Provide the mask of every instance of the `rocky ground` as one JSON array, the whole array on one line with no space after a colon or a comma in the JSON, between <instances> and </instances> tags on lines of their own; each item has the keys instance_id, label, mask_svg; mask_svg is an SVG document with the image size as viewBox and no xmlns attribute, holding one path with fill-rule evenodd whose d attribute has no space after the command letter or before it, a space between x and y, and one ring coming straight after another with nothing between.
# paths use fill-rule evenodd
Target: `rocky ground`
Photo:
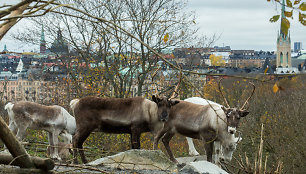
<instances>
[{"instance_id":1,"label":"rocky ground","mask_svg":"<svg viewBox=\"0 0 306 174\"><path fill-rule=\"evenodd\" d=\"M133 174L137 173L144 174L176 173L183 174L199 173L212 174L226 174L226 172L217 166L204 160L207 158L203 156L177 158L180 164L181 165L177 165L168 159L168 158L164 153L159 150L158 151L146 150L127 150L129 151L122 152L115 155L95 160L91 162L86 165L64 165L58 164L54 169L55 172L72 173L108 173L129 174Z\"/></svg>"},{"instance_id":2,"label":"rocky ground","mask_svg":"<svg viewBox=\"0 0 306 174\"><path fill-rule=\"evenodd\" d=\"M37 169L21 169L17 167L9 165L0 165L0 173L43 173L94 173L137 174L159 174L163 173L196 174L227 174L224 170L213 164L206 161L205 162L206 156L187 157L177 158L179 165L176 164L169 160L169 159L162 151L158 150L157 151L151 150L145 150L130 150L113 155L98 159L89 163L85 165L62 164L57 162L53 170L46 172L40 171Z\"/></svg>"}]
</instances>

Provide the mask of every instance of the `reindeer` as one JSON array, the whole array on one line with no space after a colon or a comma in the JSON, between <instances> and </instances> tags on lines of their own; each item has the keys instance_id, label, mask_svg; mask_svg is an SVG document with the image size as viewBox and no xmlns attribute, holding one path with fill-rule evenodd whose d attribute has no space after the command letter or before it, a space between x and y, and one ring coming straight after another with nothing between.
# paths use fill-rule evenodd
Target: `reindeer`
<instances>
[{"instance_id":1,"label":"reindeer","mask_svg":"<svg viewBox=\"0 0 306 174\"><path fill-rule=\"evenodd\" d=\"M159 130L163 128L164 122L168 121L168 116L171 107L179 103L179 101L174 101L165 97L157 97L153 94L152 98L153 102L147 99L140 97L121 99L123 98L112 98L86 97L79 99L75 99L70 102L70 104L76 119L76 132L73 138L73 145L74 163L78 163L77 158L77 149L80 149L79 152L83 163L87 163L83 150L83 144L92 131L96 129L102 132L111 133L127 133L131 135L131 143L133 149L140 149L140 139L141 133L150 132L155 135Z\"/></svg>"},{"instance_id":2,"label":"reindeer","mask_svg":"<svg viewBox=\"0 0 306 174\"><path fill-rule=\"evenodd\" d=\"M206 153L207 157L207 161L212 162L213 145L215 141L220 142L223 147L227 150L233 151L236 147L234 141L235 143L236 139L234 135L238 126L240 118L245 116L249 114L248 110L244 108L248 101L253 95L255 90L255 86L253 84L253 89L252 93L240 109L230 107L225 97L224 97L220 87L221 79L219 82L219 90L225 101L227 107L222 106L218 104L201 105L188 102L184 101L180 101L177 105L173 106L170 111L169 120L165 123L164 127L154 138L154 149L157 149L158 142L161 137L164 145L169 156L172 161L178 163L173 154L170 148L169 143L172 137L177 133L178 133L187 137L203 140Z\"/></svg>"},{"instance_id":3,"label":"reindeer","mask_svg":"<svg viewBox=\"0 0 306 174\"><path fill-rule=\"evenodd\" d=\"M213 161L217 164L220 164L220 160L222 162L228 162L232 159L232 155L235 150L237 145L242 139L240 135L237 137L232 136L228 144L230 145L227 147L222 147L219 141L215 141L214 144L215 160ZM190 102L195 104L206 105L212 104L221 107L223 106L219 104L209 100L198 97L192 97L184 100L185 101ZM199 154L195 148L193 142L192 138L186 137L188 143L189 151L189 155L195 156L199 155Z\"/></svg>"},{"instance_id":4,"label":"reindeer","mask_svg":"<svg viewBox=\"0 0 306 174\"><path fill-rule=\"evenodd\" d=\"M58 137L60 135L64 138L64 142L67 144L72 142L72 136L75 132L76 126L75 122L75 118L68 113L63 107L56 105L51 106L47 106L39 104L32 102L25 101L21 101L14 104L9 102L9 103L5 105L5 110L7 110L9 118L9 129L14 133L15 133L17 138L21 141L23 140L26 134L26 130L27 128L40 130L44 130L48 132L48 138L50 146L55 148L50 155L51 158L61 160L60 156L59 156L57 147L59 142Z\"/></svg>"}]
</instances>

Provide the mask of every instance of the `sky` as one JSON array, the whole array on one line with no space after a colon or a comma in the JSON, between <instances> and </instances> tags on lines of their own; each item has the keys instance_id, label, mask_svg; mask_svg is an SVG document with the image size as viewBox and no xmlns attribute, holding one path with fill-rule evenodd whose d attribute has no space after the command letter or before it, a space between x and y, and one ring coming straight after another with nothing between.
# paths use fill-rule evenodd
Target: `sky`
<instances>
[{"instance_id":1,"label":"sky","mask_svg":"<svg viewBox=\"0 0 306 174\"><path fill-rule=\"evenodd\" d=\"M270 23L269 20L273 15L280 14L280 7L273 2L267 2L267 0L189 0L186 10L194 11L197 17L196 22L199 27L199 33L204 35L211 36L215 34L221 37L216 41L215 46L229 46L234 50L253 50L276 51L276 41L278 33L280 29L280 22ZM24 51L39 50L39 45L35 46L17 42L13 40L10 35L18 30L22 30L23 26L27 24L27 22L21 20L18 24L14 26L0 42L0 50L3 50L5 43L9 51L17 51L21 52ZM302 42L302 48L306 50L306 27L299 23L298 20L297 12L294 12L294 20L289 20L291 24L290 31L292 50L294 42ZM18 2L18 0L0 0L0 5Z\"/></svg>"}]
</instances>

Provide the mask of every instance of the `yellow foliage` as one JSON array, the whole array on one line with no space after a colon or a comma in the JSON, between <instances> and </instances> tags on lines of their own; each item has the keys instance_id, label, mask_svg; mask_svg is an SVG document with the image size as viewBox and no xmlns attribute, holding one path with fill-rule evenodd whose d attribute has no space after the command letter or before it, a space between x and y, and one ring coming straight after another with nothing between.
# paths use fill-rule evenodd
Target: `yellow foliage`
<instances>
[{"instance_id":1,"label":"yellow foliage","mask_svg":"<svg viewBox=\"0 0 306 174\"><path fill-rule=\"evenodd\" d=\"M218 66L225 65L225 62L222 58L222 56L216 56L213 54L211 54L209 58L210 58L211 64L214 66Z\"/></svg>"},{"instance_id":2,"label":"yellow foliage","mask_svg":"<svg viewBox=\"0 0 306 174\"><path fill-rule=\"evenodd\" d=\"M163 39L164 43L168 43L167 42L169 39L169 33L166 33L166 34Z\"/></svg>"}]
</instances>

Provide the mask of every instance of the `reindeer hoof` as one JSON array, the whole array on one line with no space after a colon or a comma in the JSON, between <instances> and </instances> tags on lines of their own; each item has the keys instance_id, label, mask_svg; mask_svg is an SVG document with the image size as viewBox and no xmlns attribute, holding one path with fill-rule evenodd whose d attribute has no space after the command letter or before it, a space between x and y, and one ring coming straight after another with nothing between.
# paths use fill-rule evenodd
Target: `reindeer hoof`
<instances>
[{"instance_id":1,"label":"reindeer hoof","mask_svg":"<svg viewBox=\"0 0 306 174\"><path fill-rule=\"evenodd\" d=\"M61 161L62 159L58 156L54 156L50 158L53 160Z\"/></svg>"}]
</instances>

